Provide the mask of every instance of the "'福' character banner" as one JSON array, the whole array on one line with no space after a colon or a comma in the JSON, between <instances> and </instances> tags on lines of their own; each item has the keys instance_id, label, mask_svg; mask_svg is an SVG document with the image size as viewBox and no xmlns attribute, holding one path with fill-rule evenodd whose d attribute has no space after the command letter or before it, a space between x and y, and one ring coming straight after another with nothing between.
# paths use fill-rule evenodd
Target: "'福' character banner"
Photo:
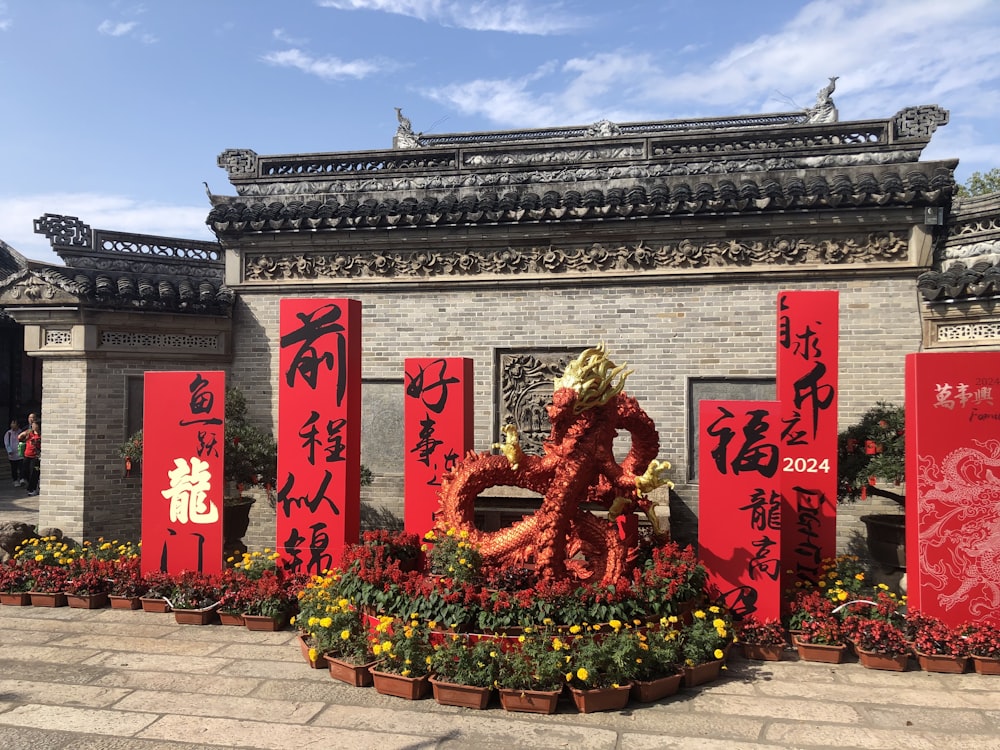
<instances>
[{"instance_id":1,"label":"'\u798f' character banner","mask_svg":"<svg viewBox=\"0 0 1000 750\"><path fill-rule=\"evenodd\" d=\"M317 575L340 564L345 545L358 542L360 518L361 340L361 302L347 299L281 299L280 314L277 545L285 569Z\"/></svg>"},{"instance_id":2,"label":"'\u798f' character banner","mask_svg":"<svg viewBox=\"0 0 1000 750\"><path fill-rule=\"evenodd\" d=\"M405 504L404 529L421 537L434 526L434 515L439 509L439 491L442 475L456 464L472 447L474 427L473 392L473 360L466 358L407 358L404 365L405 381L404 437L405 447Z\"/></svg>"},{"instance_id":3,"label":"'\u798f' character banner","mask_svg":"<svg viewBox=\"0 0 1000 750\"><path fill-rule=\"evenodd\" d=\"M836 556L837 451L838 365L839 337L839 293L835 291L784 291L778 295L777 326L777 373L776 396L781 405L781 464L780 468L783 524L782 549L784 588L789 589L798 581L819 581L822 559Z\"/></svg>"},{"instance_id":4,"label":"'\u798f' character banner","mask_svg":"<svg viewBox=\"0 0 1000 750\"><path fill-rule=\"evenodd\" d=\"M223 492L225 389L224 372L208 372L146 372L144 382L142 509L142 548L141 567L143 572L160 571L175 573L187 570L216 573L222 570L223 540Z\"/></svg>"},{"instance_id":5,"label":"'\u798f' character banner","mask_svg":"<svg viewBox=\"0 0 1000 750\"><path fill-rule=\"evenodd\" d=\"M708 573L708 586L713 595L722 598L739 619L752 614L762 618L778 618L781 610L781 524L779 403L769 401L705 401L699 403L699 556Z\"/></svg>"},{"instance_id":6,"label":"'\u798f' character banner","mask_svg":"<svg viewBox=\"0 0 1000 750\"><path fill-rule=\"evenodd\" d=\"M911 353L906 359L906 546L908 607L941 619L951 626L980 621L996 614L1000 600L1000 352Z\"/></svg>"}]
</instances>

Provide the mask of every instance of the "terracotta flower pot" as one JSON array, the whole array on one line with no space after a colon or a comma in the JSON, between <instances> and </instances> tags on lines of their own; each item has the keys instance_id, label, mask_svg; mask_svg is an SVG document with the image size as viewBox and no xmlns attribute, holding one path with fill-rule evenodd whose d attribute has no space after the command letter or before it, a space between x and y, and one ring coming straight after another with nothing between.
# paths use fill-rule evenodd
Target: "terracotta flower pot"
<instances>
[{"instance_id":1,"label":"terracotta flower pot","mask_svg":"<svg viewBox=\"0 0 1000 750\"><path fill-rule=\"evenodd\" d=\"M647 681L637 680L632 683L631 692L631 698L638 702L653 702L674 695L679 691L684 675L679 673Z\"/></svg>"},{"instance_id":2,"label":"terracotta flower pot","mask_svg":"<svg viewBox=\"0 0 1000 750\"><path fill-rule=\"evenodd\" d=\"M397 674L381 672L371 669L370 671L376 691L381 694L412 700L423 699L430 691L431 686L427 676L417 677L406 677Z\"/></svg>"},{"instance_id":3,"label":"terracotta flower pot","mask_svg":"<svg viewBox=\"0 0 1000 750\"><path fill-rule=\"evenodd\" d=\"M139 610L142 606L141 599L138 597L131 597L115 595L110 595L109 599L112 609Z\"/></svg>"},{"instance_id":4,"label":"terracotta flower pot","mask_svg":"<svg viewBox=\"0 0 1000 750\"><path fill-rule=\"evenodd\" d=\"M311 668L318 669L322 669L327 668L327 663L323 656L317 653L315 658L310 657L311 646L305 636L300 634L297 639L300 646L300 650L303 658Z\"/></svg>"},{"instance_id":5,"label":"terracotta flower pot","mask_svg":"<svg viewBox=\"0 0 1000 750\"><path fill-rule=\"evenodd\" d=\"M171 611L169 604L166 599L159 597L140 597L141 606L144 612L159 613L167 613Z\"/></svg>"},{"instance_id":6,"label":"terracotta flower pot","mask_svg":"<svg viewBox=\"0 0 1000 750\"><path fill-rule=\"evenodd\" d=\"M212 623L217 619L217 614L215 610L203 610L173 609L175 620L178 624L201 625L207 625Z\"/></svg>"},{"instance_id":7,"label":"terracotta flower pot","mask_svg":"<svg viewBox=\"0 0 1000 750\"><path fill-rule=\"evenodd\" d=\"M108 594L67 594L66 596L69 607L83 609L98 609L106 607L109 602Z\"/></svg>"},{"instance_id":8,"label":"terracotta flower pot","mask_svg":"<svg viewBox=\"0 0 1000 750\"><path fill-rule=\"evenodd\" d=\"M847 651L847 644L834 645L805 643L798 639L796 647L800 659L807 661L838 664L843 662Z\"/></svg>"},{"instance_id":9,"label":"terracotta flower pot","mask_svg":"<svg viewBox=\"0 0 1000 750\"><path fill-rule=\"evenodd\" d=\"M631 688L631 683L617 687L582 689L570 687L570 693L577 708L582 713L621 710L628 704Z\"/></svg>"},{"instance_id":10,"label":"terracotta flower pot","mask_svg":"<svg viewBox=\"0 0 1000 750\"><path fill-rule=\"evenodd\" d=\"M721 674L721 669L724 663L724 659L720 659L691 666L684 666L683 671L684 683L686 687L691 687L710 682L719 678Z\"/></svg>"},{"instance_id":11,"label":"terracotta flower pot","mask_svg":"<svg viewBox=\"0 0 1000 750\"><path fill-rule=\"evenodd\" d=\"M287 621L286 616L274 617L259 615L244 614L242 615L245 626L250 630L255 631L277 631L283 629Z\"/></svg>"},{"instance_id":12,"label":"terracotta flower pot","mask_svg":"<svg viewBox=\"0 0 1000 750\"><path fill-rule=\"evenodd\" d=\"M0 604L8 606L29 606L31 603L31 598L28 592L8 592L4 593L0 593Z\"/></svg>"},{"instance_id":13,"label":"terracotta flower pot","mask_svg":"<svg viewBox=\"0 0 1000 750\"><path fill-rule=\"evenodd\" d=\"M994 657L973 656L971 658L975 668L975 672L982 675L1000 675L1000 658Z\"/></svg>"},{"instance_id":14,"label":"terracotta flower pot","mask_svg":"<svg viewBox=\"0 0 1000 750\"><path fill-rule=\"evenodd\" d=\"M371 668L375 663L368 663L359 665L349 661L343 660L328 655L323 657L325 660L332 678L355 687L370 687L373 683Z\"/></svg>"},{"instance_id":15,"label":"terracotta flower pot","mask_svg":"<svg viewBox=\"0 0 1000 750\"><path fill-rule=\"evenodd\" d=\"M492 695L492 687L480 687L448 682L432 678L430 680L433 692L433 696L437 703L444 705L463 707L481 710L486 708Z\"/></svg>"},{"instance_id":16,"label":"terracotta flower pot","mask_svg":"<svg viewBox=\"0 0 1000 750\"><path fill-rule=\"evenodd\" d=\"M936 654L927 654L916 652L916 656L921 669L928 672L960 674L965 672L969 662L969 658L965 656L956 656Z\"/></svg>"},{"instance_id":17,"label":"terracotta flower pot","mask_svg":"<svg viewBox=\"0 0 1000 750\"><path fill-rule=\"evenodd\" d=\"M67 606L67 599L65 594L61 592L37 592L33 591L29 593L32 606L41 607L60 607Z\"/></svg>"},{"instance_id":18,"label":"terracotta flower pot","mask_svg":"<svg viewBox=\"0 0 1000 750\"><path fill-rule=\"evenodd\" d=\"M755 644L743 642L741 644L744 657L749 660L777 661L781 660L784 649L784 645L772 644Z\"/></svg>"},{"instance_id":19,"label":"terracotta flower pot","mask_svg":"<svg viewBox=\"0 0 1000 750\"><path fill-rule=\"evenodd\" d=\"M221 624L227 626L245 626L244 618L241 613L235 612L219 611L219 619Z\"/></svg>"},{"instance_id":20,"label":"terracotta flower pot","mask_svg":"<svg viewBox=\"0 0 1000 750\"><path fill-rule=\"evenodd\" d=\"M859 661L863 667L870 669L884 670L889 671L905 671L909 658L909 654L883 654L857 649L857 653Z\"/></svg>"},{"instance_id":21,"label":"terracotta flower pot","mask_svg":"<svg viewBox=\"0 0 1000 750\"><path fill-rule=\"evenodd\" d=\"M502 707L508 712L522 712L548 714L555 713L562 690L547 691L537 690L524 690L505 688L500 688L499 693Z\"/></svg>"}]
</instances>

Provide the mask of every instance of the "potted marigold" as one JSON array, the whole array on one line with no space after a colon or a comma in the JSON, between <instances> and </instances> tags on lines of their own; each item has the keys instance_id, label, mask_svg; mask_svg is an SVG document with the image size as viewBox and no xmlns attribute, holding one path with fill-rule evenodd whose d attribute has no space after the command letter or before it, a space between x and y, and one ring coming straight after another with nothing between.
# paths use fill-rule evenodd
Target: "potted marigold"
<instances>
[{"instance_id":1,"label":"potted marigold","mask_svg":"<svg viewBox=\"0 0 1000 750\"><path fill-rule=\"evenodd\" d=\"M566 652L562 647L564 640L554 628L541 628L525 627L523 633L504 645L500 654L499 674L497 684L502 706L508 711L551 714L555 712L558 699L565 683L565 660Z\"/></svg>"},{"instance_id":2,"label":"potted marigold","mask_svg":"<svg viewBox=\"0 0 1000 750\"><path fill-rule=\"evenodd\" d=\"M312 661L319 655L328 668L331 678L359 687L372 685L370 669L375 663L369 631L359 611L346 598L328 602L322 609L322 613L311 615L300 621L306 628L305 638L310 647L308 658Z\"/></svg>"},{"instance_id":3,"label":"potted marigold","mask_svg":"<svg viewBox=\"0 0 1000 750\"><path fill-rule=\"evenodd\" d=\"M658 627L652 627L646 630L638 629L630 631L638 643L637 665L630 697L640 702L651 702L678 693L683 677L681 666L683 661L681 632L678 628L679 617L672 615L661 619Z\"/></svg>"},{"instance_id":4,"label":"potted marigold","mask_svg":"<svg viewBox=\"0 0 1000 750\"><path fill-rule=\"evenodd\" d=\"M565 677L575 704L581 713L609 710L620 710L627 705L631 688L631 682L637 674L641 650L639 640L632 636L629 625L613 618L607 625L596 625L585 627L577 634L570 630L571 637L564 643L557 637L553 642L553 650L568 650Z\"/></svg>"},{"instance_id":5,"label":"potted marigold","mask_svg":"<svg viewBox=\"0 0 1000 750\"><path fill-rule=\"evenodd\" d=\"M787 641L786 633L781 621L775 618L767 619L751 614L740 622L737 628L737 640L741 645L745 659L775 661L780 660Z\"/></svg>"},{"instance_id":6,"label":"potted marigold","mask_svg":"<svg viewBox=\"0 0 1000 750\"><path fill-rule=\"evenodd\" d=\"M719 606L713 605L706 609L698 609L693 612L692 622L682 629L683 640L682 653L684 660L684 682L689 687L717 679L721 673L727 651L733 639L732 624L728 615Z\"/></svg>"},{"instance_id":7,"label":"potted marigold","mask_svg":"<svg viewBox=\"0 0 1000 750\"><path fill-rule=\"evenodd\" d=\"M444 635L439 643L435 645L431 663L432 674L430 679L435 700L440 704L479 709L484 709L488 704L499 675L499 659L500 645L492 639L472 637L465 634L452 633Z\"/></svg>"},{"instance_id":8,"label":"potted marigold","mask_svg":"<svg viewBox=\"0 0 1000 750\"><path fill-rule=\"evenodd\" d=\"M429 676L433 653L428 622L422 622L415 616L401 622L390 617L382 616L373 636L372 652L379 661L377 667L370 669L376 691L382 694L413 700L425 697L430 690Z\"/></svg>"}]
</instances>

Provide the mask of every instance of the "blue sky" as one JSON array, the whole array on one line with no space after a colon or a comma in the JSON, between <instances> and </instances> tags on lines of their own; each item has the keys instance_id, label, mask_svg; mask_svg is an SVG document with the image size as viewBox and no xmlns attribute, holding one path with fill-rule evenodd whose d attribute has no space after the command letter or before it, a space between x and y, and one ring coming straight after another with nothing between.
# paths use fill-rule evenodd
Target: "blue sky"
<instances>
[{"instance_id":1,"label":"blue sky","mask_svg":"<svg viewBox=\"0 0 1000 750\"><path fill-rule=\"evenodd\" d=\"M651 120L798 110L810 106L829 76L840 75L834 98L842 120L886 118L904 107L936 103L951 111L951 123L936 133L923 158L960 158L958 180L1000 165L1000 6L996 0L785 0L696 2L667 0L287 0L264 2L257 0L0 0L0 107L3 137L0 164L0 239L32 259L58 263L45 238L32 232L32 221L45 213L74 215L95 228L212 240L204 221L210 208L202 182L219 194L235 194L215 159L226 148L250 148L261 154L306 153L389 148L396 126L394 107L401 107L417 132L436 133Z\"/></svg>"}]
</instances>

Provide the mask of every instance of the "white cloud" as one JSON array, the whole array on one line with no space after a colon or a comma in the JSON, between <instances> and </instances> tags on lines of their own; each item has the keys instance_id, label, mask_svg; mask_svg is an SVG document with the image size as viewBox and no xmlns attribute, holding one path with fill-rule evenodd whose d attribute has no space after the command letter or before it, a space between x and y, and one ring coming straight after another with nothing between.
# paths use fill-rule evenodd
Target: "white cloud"
<instances>
[{"instance_id":1,"label":"white cloud","mask_svg":"<svg viewBox=\"0 0 1000 750\"><path fill-rule=\"evenodd\" d=\"M347 78L362 79L379 72L394 67L392 63L369 60L360 60L344 61L334 57L316 58L296 48L268 53L261 58L266 62L279 67L290 67L326 80L337 80Z\"/></svg>"},{"instance_id":2,"label":"white cloud","mask_svg":"<svg viewBox=\"0 0 1000 750\"><path fill-rule=\"evenodd\" d=\"M354 11L367 10L406 16L426 22L479 31L495 31L507 33L539 35L561 34L579 28L587 23L572 7L563 11L563 3L554 3L547 7L541 2L530 3L517 0L502 2L487 0L472 2L456 0L318 0L317 5L338 10Z\"/></svg>"},{"instance_id":3,"label":"white cloud","mask_svg":"<svg viewBox=\"0 0 1000 750\"><path fill-rule=\"evenodd\" d=\"M76 217L93 228L190 239L211 240L216 239L204 222L211 208L207 203L201 206L178 206L138 200L124 196L89 193L52 193L13 197L0 197L0 238L19 252L31 259L60 264L61 260L53 253L47 238L33 231L33 221L46 213Z\"/></svg>"},{"instance_id":4,"label":"white cloud","mask_svg":"<svg viewBox=\"0 0 1000 750\"><path fill-rule=\"evenodd\" d=\"M293 37L281 28L277 28L272 31L272 36L281 43L290 45L294 47L301 46L307 43L308 40L300 38Z\"/></svg>"},{"instance_id":5,"label":"white cloud","mask_svg":"<svg viewBox=\"0 0 1000 750\"><path fill-rule=\"evenodd\" d=\"M138 24L138 22L116 22L109 20L104 20L98 27L99 33L115 37L127 36Z\"/></svg>"},{"instance_id":6,"label":"white cloud","mask_svg":"<svg viewBox=\"0 0 1000 750\"><path fill-rule=\"evenodd\" d=\"M990 0L956 0L947 4L934 0L814 0L775 33L766 34L678 71L670 52L640 54L624 49L573 58L562 65L527 77L459 82L424 92L432 99L450 104L463 112L483 116L503 127L522 127L591 121L597 116L619 121L800 109L813 105L816 93L832 74L841 76L834 96L844 120L887 116L904 107L932 103L975 117L1000 117L1000 47L995 42L1000 6ZM388 0L352 0L358 5L388 4Z\"/></svg>"}]
</instances>

